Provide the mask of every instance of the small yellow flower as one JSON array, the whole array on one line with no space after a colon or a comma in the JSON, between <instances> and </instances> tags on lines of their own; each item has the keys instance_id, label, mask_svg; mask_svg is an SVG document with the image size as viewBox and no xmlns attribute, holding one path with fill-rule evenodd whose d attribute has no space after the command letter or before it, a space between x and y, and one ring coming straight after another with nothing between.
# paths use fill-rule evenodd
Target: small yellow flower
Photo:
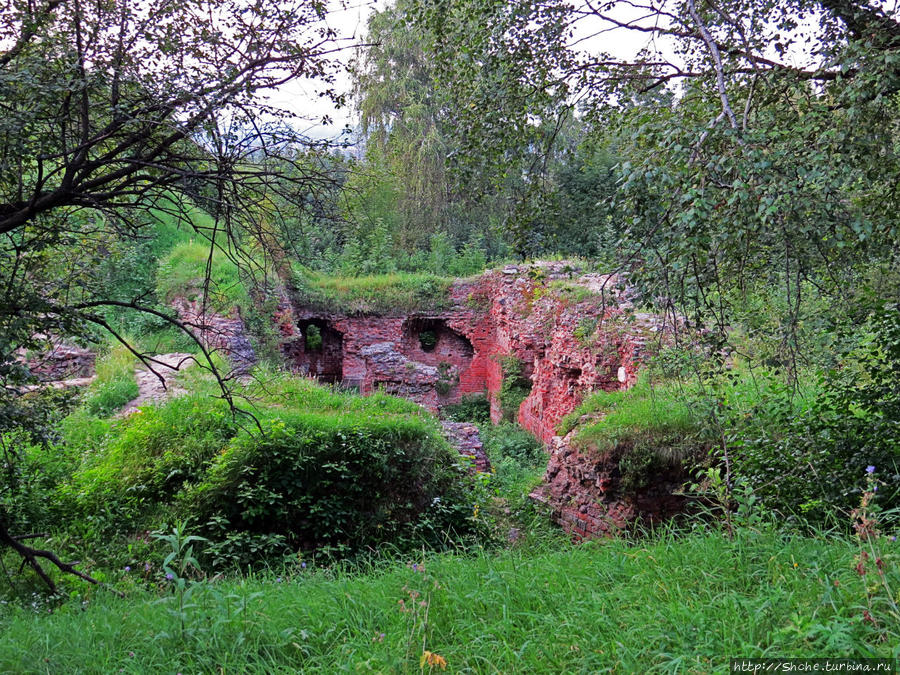
<instances>
[{"instance_id":1,"label":"small yellow flower","mask_svg":"<svg viewBox=\"0 0 900 675\"><path fill-rule=\"evenodd\" d=\"M420 668L424 668L426 664L430 666L437 666L442 670L446 670L447 662L445 658L435 653L425 650L420 659Z\"/></svg>"}]
</instances>

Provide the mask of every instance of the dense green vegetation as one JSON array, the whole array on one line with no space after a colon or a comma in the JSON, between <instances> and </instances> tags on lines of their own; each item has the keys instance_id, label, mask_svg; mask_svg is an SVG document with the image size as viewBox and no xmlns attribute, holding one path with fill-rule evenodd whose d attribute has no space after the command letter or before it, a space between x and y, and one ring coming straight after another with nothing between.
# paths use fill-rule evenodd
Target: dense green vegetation
<instances>
[{"instance_id":1,"label":"dense green vegetation","mask_svg":"<svg viewBox=\"0 0 900 675\"><path fill-rule=\"evenodd\" d=\"M216 383L196 371L184 383L197 393L176 398L117 421L94 415L90 402L63 422L63 447L74 462L69 474L48 497L57 504L54 513L73 513L92 526L82 536L128 540L132 532L155 529L173 518L191 521L195 530L210 539L207 563L214 568L235 568L329 546L343 557L386 542L401 549L463 540L469 530L473 496L466 494L459 461L443 440L432 418L411 402L382 395L366 397L332 391L306 380L265 372L264 383L250 384L239 393L253 404L243 416L233 417L226 403L211 396ZM46 450L28 449L46 456ZM118 559L119 551L105 559Z\"/></svg>"},{"instance_id":2,"label":"dense green vegetation","mask_svg":"<svg viewBox=\"0 0 900 675\"><path fill-rule=\"evenodd\" d=\"M690 0L628 7L550 0L398 0L371 13L364 44L351 65L352 94L335 90L337 43L323 4L297 0L73 3L12 0L0 14L0 585L0 670L323 672L471 672L724 671L729 656L899 656L897 513L900 508L900 144L900 25L896 8L864 0ZM475 475L442 437L438 419L415 404L380 394L365 398L283 372L277 323L284 292L313 311L353 314L431 314L448 308L451 282L512 260L577 256L584 271L617 272L627 310L616 330L651 314L665 330L642 332L645 371L631 390L591 393L559 426L577 451L606 465L626 502L661 474L685 477L681 490L705 512L619 540L573 547L527 497L546 470L546 451L514 422L532 383L518 357L501 357L500 425L491 426L487 398L477 395L441 410L446 418L477 423L494 471ZM358 113L358 151L305 137L295 116L259 96L300 77ZM203 326L186 324L172 304L179 299L243 322L261 364L241 378L202 345ZM97 378L80 390L39 386L34 360L59 338L94 350ZM120 414L139 392L135 369L142 357L173 351L193 353L198 363L173 380L181 394ZM608 298L557 279L531 292L601 306ZM569 327L580 348L601 357L600 318L589 316ZM602 36L615 29L645 46L635 57L600 53ZM310 325L305 345L323 347L324 335ZM420 345L434 348L437 334L424 330ZM79 562L80 578L53 554ZM437 390L449 391L446 362Z\"/></svg>"},{"instance_id":3,"label":"dense green vegetation","mask_svg":"<svg viewBox=\"0 0 900 675\"><path fill-rule=\"evenodd\" d=\"M179 610L173 581L166 581L157 567L132 566L115 574L118 586L131 589L125 602L103 591L79 596L48 615L44 606L1 608L5 631L0 638L0 669L15 671L47 670L151 672L230 670L245 672L340 672L345 671L418 672L423 650L442 656L449 672L726 672L730 656L755 657L789 654L796 657L898 656L896 623L873 626L859 619L868 602L889 603L884 589L867 601L866 581L854 570L859 549L841 538L796 536L765 526L757 531L747 530L730 540L715 530L663 535L636 542L616 541L573 547L554 539L527 542L501 554L419 556L347 570L294 563L283 570L218 582L189 580L190 602ZM888 588L895 591L898 580L896 542L883 545Z\"/></svg>"}]
</instances>

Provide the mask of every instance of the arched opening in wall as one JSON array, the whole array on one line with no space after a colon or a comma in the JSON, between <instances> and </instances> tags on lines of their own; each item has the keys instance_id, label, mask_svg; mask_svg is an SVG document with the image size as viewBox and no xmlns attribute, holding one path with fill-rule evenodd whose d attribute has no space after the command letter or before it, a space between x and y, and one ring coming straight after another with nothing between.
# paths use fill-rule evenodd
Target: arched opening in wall
<instances>
[{"instance_id":1,"label":"arched opening in wall","mask_svg":"<svg viewBox=\"0 0 900 675\"><path fill-rule=\"evenodd\" d=\"M343 369L343 334L332 327L327 320L314 318L297 321L297 325L302 337L292 342L286 349L286 356L294 370L318 378L321 382L333 383L342 381Z\"/></svg>"},{"instance_id":2,"label":"arched opening in wall","mask_svg":"<svg viewBox=\"0 0 900 675\"><path fill-rule=\"evenodd\" d=\"M465 370L471 362L474 355L474 349L470 341L463 335L449 327L443 319L419 317L410 317L403 323L403 354L411 360L437 367L446 364L454 367L458 371Z\"/></svg>"}]
</instances>

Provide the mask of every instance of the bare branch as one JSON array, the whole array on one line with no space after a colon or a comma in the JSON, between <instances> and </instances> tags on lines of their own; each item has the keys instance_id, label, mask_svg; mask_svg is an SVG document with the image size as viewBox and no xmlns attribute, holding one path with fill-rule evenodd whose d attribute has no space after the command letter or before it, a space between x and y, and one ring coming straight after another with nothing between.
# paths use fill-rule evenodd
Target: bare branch
<instances>
[{"instance_id":1,"label":"bare branch","mask_svg":"<svg viewBox=\"0 0 900 675\"><path fill-rule=\"evenodd\" d=\"M731 126L735 131L739 131L739 127L734 113L731 108L725 85L725 76L720 53L718 47L709 32L696 10L695 4L694 0L687 0L687 5L689 13L694 20L706 44L715 68L716 81L722 108Z\"/></svg>"}]
</instances>

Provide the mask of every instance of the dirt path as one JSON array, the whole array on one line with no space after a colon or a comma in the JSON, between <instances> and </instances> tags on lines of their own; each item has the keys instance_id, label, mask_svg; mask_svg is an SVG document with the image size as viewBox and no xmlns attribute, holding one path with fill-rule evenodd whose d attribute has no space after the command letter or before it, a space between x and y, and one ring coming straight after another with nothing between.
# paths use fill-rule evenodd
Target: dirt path
<instances>
[{"instance_id":1,"label":"dirt path","mask_svg":"<svg viewBox=\"0 0 900 675\"><path fill-rule=\"evenodd\" d=\"M178 374L186 368L195 365L194 357L190 354L184 353L168 353L154 356L151 363L154 373L142 365L135 372L135 377L139 390L138 396L124 406L117 416L123 417L138 411L139 407L143 405L186 393L186 391L176 385L175 380Z\"/></svg>"}]
</instances>

